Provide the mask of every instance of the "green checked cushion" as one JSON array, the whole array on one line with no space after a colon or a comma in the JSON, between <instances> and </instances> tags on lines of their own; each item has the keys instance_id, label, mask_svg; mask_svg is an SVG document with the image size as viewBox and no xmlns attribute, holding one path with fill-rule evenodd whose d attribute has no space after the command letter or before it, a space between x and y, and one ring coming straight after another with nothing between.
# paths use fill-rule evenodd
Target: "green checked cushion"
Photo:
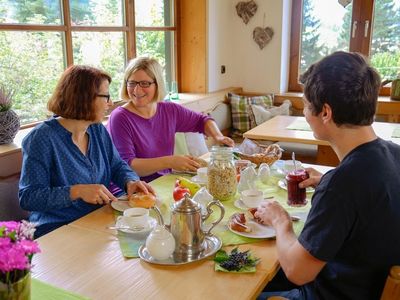
<instances>
[{"instance_id":1,"label":"green checked cushion","mask_svg":"<svg viewBox=\"0 0 400 300\"><path fill-rule=\"evenodd\" d=\"M256 126L256 122L255 117L252 110L251 105L257 105L261 106L265 108L269 108L273 106L273 94L269 94L260 96L243 96L231 93L228 93L228 98L230 102L231 106L232 118L232 126L235 134L241 135L245 132Z\"/></svg>"}]
</instances>

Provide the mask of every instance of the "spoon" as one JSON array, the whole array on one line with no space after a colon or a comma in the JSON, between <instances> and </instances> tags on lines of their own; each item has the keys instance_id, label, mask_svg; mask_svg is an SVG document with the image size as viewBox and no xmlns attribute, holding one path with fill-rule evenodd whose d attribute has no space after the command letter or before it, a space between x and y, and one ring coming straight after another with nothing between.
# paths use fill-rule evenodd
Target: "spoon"
<instances>
[{"instance_id":1,"label":"spoon","mask_svg":"<svg viewBox=\"0 0 400 300\"><path fill-rule=\"evenodd\" d=\"M299 221L302 219L298 216L296 215L292 215L290 216L292 221L295 222Z\"/></svg>"},{"instance_id":2,"label":"spoon","mask_svg":"<svg viewBox=\"0 0 400 300\"><path fill-rule=\"evenodd\" d=\"M296 165L295 154L296 153L292 152L292 159L294 166L294 171L296 174L297 169Z\"/></svg>"}]
</instances>

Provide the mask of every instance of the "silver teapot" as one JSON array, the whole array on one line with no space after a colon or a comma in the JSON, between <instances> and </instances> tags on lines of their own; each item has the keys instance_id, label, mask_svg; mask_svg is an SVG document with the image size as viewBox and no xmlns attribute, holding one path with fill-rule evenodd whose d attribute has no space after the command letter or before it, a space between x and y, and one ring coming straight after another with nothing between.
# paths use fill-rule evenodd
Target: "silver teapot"
<instances>
[{"instance_id":1,"label":"silver teapot","mask_svg":"<svg viewBox=\"0 0 400 300\"><path fill-rule=\"evenodd\" d=\"M189 261L196 260L201 254L205 246L205 238L207 235L211 235L211 230L223 219L225 212L223 205L218 200L214 200L208 203L206 207L207 213L202 216L201 209L201 205L190 198L189 194L187 193L183 199L173 204L171 212L170 231L175 239L175 250L173 254L175 261ZM210 228L205 232L202 228L203 222L211 215L213 211L210 207L214 205L220 207L220 215L219 219L212 223Z\"/></svg>"}]
</instances>

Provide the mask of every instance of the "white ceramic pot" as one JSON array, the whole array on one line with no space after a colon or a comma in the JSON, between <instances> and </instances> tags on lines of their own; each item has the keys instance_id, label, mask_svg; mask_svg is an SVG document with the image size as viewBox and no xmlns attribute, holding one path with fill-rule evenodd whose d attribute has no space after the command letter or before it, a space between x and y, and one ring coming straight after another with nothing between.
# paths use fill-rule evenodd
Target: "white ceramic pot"
<instances>
[{"instance_id":1,"label":"white ceramic pot","mask_svg":"<svg viewBox=\"0 0 400 300\"><path fill-rule=\"evenodd\" d=\"M173 236L165 227L161 225L157 225L147 238L146 241L146 246L147 250L152 257L157 260L163 260L167 259L171 256L175 249L175 240Z\"/></svg>"}]
</instances>

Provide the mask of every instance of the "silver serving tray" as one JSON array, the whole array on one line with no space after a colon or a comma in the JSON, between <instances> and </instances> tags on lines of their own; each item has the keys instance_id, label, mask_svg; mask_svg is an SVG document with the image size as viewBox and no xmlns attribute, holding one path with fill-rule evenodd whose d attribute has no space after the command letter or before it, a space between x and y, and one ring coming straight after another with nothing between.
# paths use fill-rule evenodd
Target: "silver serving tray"
<instances>
[{"instance_id":1,"label":"silver serving tray","mask_svg":"<svg viewBox=\"0 0 400 300\"><path fill-rule=\"evenodd\" d=\"M164 260L157 260L150 255L144 244L139 248L138 253L141 259L149 263L163 265L180 265L189 263L201 260L214 254L221 248L222 244L221 240L215 236L206 236L204 242L204 250L200 252L200 254L196 257L189 257L184 260L181 258L174 257L171 255L168 259Z\"/></svg>"}]
</instances>

